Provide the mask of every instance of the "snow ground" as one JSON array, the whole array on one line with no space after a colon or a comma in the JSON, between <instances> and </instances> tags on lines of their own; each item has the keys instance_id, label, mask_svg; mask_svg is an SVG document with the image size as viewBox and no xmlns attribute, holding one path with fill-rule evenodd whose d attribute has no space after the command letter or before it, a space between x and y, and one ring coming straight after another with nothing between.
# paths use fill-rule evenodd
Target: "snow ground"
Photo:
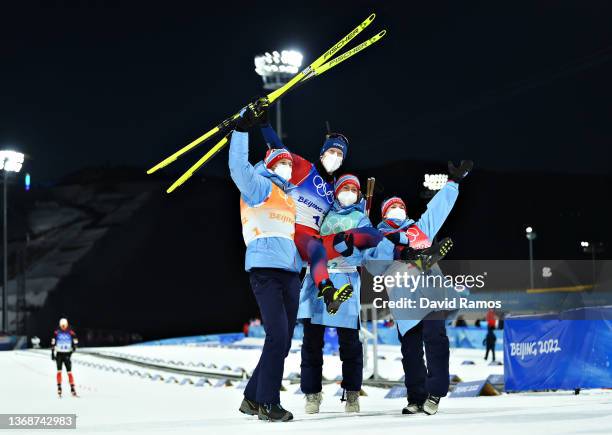
<instances>
[{"instance_id":1,"label":"snow ground","mask_svg":"<svg viewBox=\"0 0 612 435\"><path fill-rule=\"evenodd\" d=\"M473 434L484 431L499 434L531 433L578 434L612 434L612 391L597 390L585 391L576 397L571 392L551 393L507 394L491 397L443 399L439 414L435 416L403 416L400 412L406 399L384 399L387 389L365 387L368 396L361 398L362 414L346 416L338 398L333 396L339 387L333 383L324 387L324 401L319 415L305 415L303 409L304 397L293 393L298 385L291 385L281 395L282 404L295 414L295 422L270 424L241 414L237 411L243 392L235 387L199 387L165 383L84 365L93 362L117 368L135 366L77 353L73 358L77 363L73 368L81 398L64 397L60 400L55 395L55 368L48 351L30 351L0 352L0 413L76 413L78 433L150 433L250 434L283 432L306 433L404 433L431 434L447 430L455 434ZM159 358L241 366L249 370L256 360L259 351L213 347L167 346L131 346L103 350ZM480 364L481 351L453 350L451 368L463 379L480 379L501 368ZM400 353L391 346L380 351L387 359L380 361L383 374L391 374L392 368L401 364L393 358ZM332 379L339 365L331 362L338 358L326 358L327 373ZM299 363L299 354L291 354L286 368L295 372ZM462 366L461 361L471 356L478 363L474 366Z\"/></svg>"}]
</instances>

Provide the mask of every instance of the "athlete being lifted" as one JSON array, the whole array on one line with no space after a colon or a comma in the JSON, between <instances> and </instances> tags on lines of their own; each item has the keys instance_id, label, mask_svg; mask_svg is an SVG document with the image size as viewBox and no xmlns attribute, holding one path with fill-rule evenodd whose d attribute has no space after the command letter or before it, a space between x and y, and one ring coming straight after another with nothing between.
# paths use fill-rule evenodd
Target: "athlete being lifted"
<instances>
[{"instance_id":1,"label":"athlete being lifted","mask_svg":"<svg viewBox=\"0 0 612 435\"><path fill-rule=\"evenodd\" d=\"M361 250L375 247L382 240L383 235L373 227L356 228L324 237L320 236L321 224L334 203L334 192L335 174L346 158L349 143L344 135L337 133L328 133L326 137L317 160L313 163L292 152L293 166L290 182L297 187L290 193L296 204L297 211L294 240L302 259L310 264L310 271L314 282L319 291L319 297L323 297L329 314L335 314L341 302L347 300L352 295L353 289L351 284L347 283L336 289L330 279L327 267L327 261L340 256L351 256L354 247ZM264 117L260 128L269 148L287 148Z\"/></svg>"}]
</instances>

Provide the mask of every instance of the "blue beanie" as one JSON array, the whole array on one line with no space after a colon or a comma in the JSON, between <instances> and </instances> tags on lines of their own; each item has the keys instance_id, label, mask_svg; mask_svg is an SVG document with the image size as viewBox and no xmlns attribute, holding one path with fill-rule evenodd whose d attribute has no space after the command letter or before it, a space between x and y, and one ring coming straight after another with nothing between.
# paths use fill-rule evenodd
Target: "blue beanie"
<instances>
[{"instance_id":1,"label":"blue beanie","mask_svg":"<svg viewBox=\"0 0 612 435\"><path fill-rule=\"evenodd\" d=\"M341 150L343 154L343 158L346 159L347 154L348 150L348 139L344 135L336 133L330 133L326 135L326 139L320 151L320 155L323 155L327 150L331 148L335 148Z\"/></svg>"}]
</instances>

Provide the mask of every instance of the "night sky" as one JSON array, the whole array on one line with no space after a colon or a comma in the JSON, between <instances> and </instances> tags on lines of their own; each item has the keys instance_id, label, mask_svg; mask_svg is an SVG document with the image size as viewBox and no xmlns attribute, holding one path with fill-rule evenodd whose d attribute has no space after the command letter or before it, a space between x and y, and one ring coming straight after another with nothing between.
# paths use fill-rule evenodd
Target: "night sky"
<instances>
[{"instance_id":1,"label":"night sky","mask_svg":"<svg viewBox=\"0 0 612 435\"><path fill-rule=\"evenodd\" d=\"M384 195L399 194L408 200L410 217L418 216L427 204L417 195L423 171L442 171L447 160L473 159L477 163L443 232L456 242L451 258L524 259L527 254L524 226L532 225L539 230L535 258L584 258L578 240L600 240L610 247L610 145L612 141L612 3L604 1L473 2L313 1L298 5L292 2L74 1L3 1L0 6L0 147L12 147L29 154L25 169L32 174L33 194L46 194L35 186L83 181L74 172L103 167L108 178L124 169L138 174L194 139L261 93L261 78L254 72L253 55L272 50L297 49L309 64L374 11L377 15L375 22L354 41L354 45L386 28L388 33L380 42L283 98L285 143L304 157L317 158L327 122L350 138L348 167L386 187ZM61 284L36 318L35 333L44 335L62 312L82 328L135 331L147 338L236 330L257 311L243 268L244 245L241 239L236 188L229 182L226 153L217 157L188 184L169 198L161 189L208 149L209 143L162 172L159 193L125 225L114 228ZM262 157L263 140L253 134L252 162ZM377 193L372 218L376 222L383 193ZM222 232L224 241L211 250L210 243ZM235 303L224 307L229 290Z\"/></svg>"},{"instance_id":2,"label":"night sky","mask_svg":"<svg viewBox=\"0 0 612 435\"><path fill-rule=\"evenodd\" d=\"M328 119L333 129L345 133L351 141L350 164L357 168L410 159L434 161L472 157L481 169L508 171L519 170L567 173L609 173L609 160L602 157L611 144L612 4L606 1L574 2L543 1L484 4L461 2L374 2L370 1L286 3L263 2L13 1L0 5L0 144L18 148L30 155L29 169L35 182L57 180L66 174L86 166L127 165L146 168L173 152L261 93L261 78L254 73L253 56L266 50L298 49L304 53L306 63L312 61L374 10L378 17L357 42L385 28L389 32L382 41L283 99L286 143L308 157L316 157ZM206 170L208 174L227 174L225 157L218 157ZM179 171L198 157L196 152L170 170Z\"/></svg>"}]
</instances>

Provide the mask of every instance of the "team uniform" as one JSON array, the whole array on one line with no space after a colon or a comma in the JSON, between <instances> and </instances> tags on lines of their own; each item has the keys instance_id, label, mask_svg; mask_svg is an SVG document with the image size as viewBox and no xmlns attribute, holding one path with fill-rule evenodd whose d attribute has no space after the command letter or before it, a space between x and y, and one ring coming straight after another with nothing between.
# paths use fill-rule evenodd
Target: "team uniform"
<instances>
[{"instance_id":1,"label":"team uniform","mask_svg":"<svg viewBox=\"0 0 612 435\"><path fill-rule=\"evenodd\" d=\"M416 308L410 310L409 320L391 310L396 322L401 346L402 360L409 403L403 413L413 413L421 411L426 401L435 400L435 413L440 397L447 396L449 385L449 345L445 323L446 313L429 308L423 309ZM387 236L397 234L414 249L425 249L431 246L432 241L447 218L457 199L459 190L456 182L450 181L428 202L427 209L417 222L408 218L402 220L394 219L383 219L377 228ZM404 247L381 244L379 248L365 253L367 269L374 275L393 275L411 270L416 273L413 266L397 262L379 261L397 259ZM422 297L437 298L447 296L437 294L441 289L421 287L405 291L401 296L417 301ZM382 215L386 215L389 208L395 202L404 202L395 197L383 202ZM428 273L435 275L443 275L438 265L434 265ZM423 359L425 348L427 367ZM450 293L457 294L451 288Z\"/></svg>"},{"instance_id":2,"label":"team uniform","mask_svg":"<svg viewBox=\"0 0 612 435\"><path fill-rule=\"evenodd\" d=\"M335 234L325 235L320 234L321 226L325 217L332 207L334 200L334 185L335 179L331 176L325 176L326 172L319 162L315 164L292 152L293 162L293 170L290 182L296 187L290 193L296 204L296 225L295 242L302 259L310 264L310 272L318 289L322 283L330 281L327 265L327 261L340 257L346 248L345 238L350 237L355 249L366 249L376 246L382 238L379 232L369 227L348 230L339 235ZM266 125L261 130L268 145L274 148L286 148L270 125ZM334 147L341 149L346 157L348 144L344 141L327 140L321 154L327 149Z\"/></svg>"},{"instance_id":3,"label":"team uniform","mask_svg":"<svg viewBox=\"0 0 612 435\"><path fill-rule=\"evenodd\" d=\"M294 242L296 206L289 192L293 187L285 179L270 171L262 161L254 167L248 160L248 133L236 130L232 135L229 153L229 165L231 177L241 193L240 207L243 237L246 245L245 269L249 274L250 283L260 310L266 335L261 357L245 389L240 411L252 415L257 414L260 419L286 421L292 419L292 414L280 406L280 391L285 359L289 351L296 319L300 284L299 273L302 267L302 262ZM275 154L269 158L283 157Z\"/></svg>"},{"instance_id":4,"label":"team uniform","mask_svg":"<svg viewBox=\"0 0 612 435\"><path fill-rule=\"evenodd\" d=\"M51 340L52 358L55 360L57 368L56 380L57 380L58 393L61 397L62 387L62 367L65 366L67 372L72 394L76 395L74 379L72 372L71 354L76 351L78 343L78 339L75 332L71 328L55 330Z\"/></svg>"},{"instance_id":5,"label":"team uniform","mask_svg":"<svg viewBox=\"0 0 612 435\"><path fill-rule=\"evenodd\" d=\"M358 396L362 386L363 358L363 351L359 336L360 292L360 274L356 267L362 263L362 253L356 249L353 255L330 260L327 265L332 281L341 285L348 283L352 285L354 290L352 296L344 302L336 314L332 316L327 311L317 292L317 288L309 271L305 276L300 293L300 304L298 314L304 325L304 333L301 354L301 389L307 397L306 411L310 413L318 412L321 400L324 334L326 327L335 327L338 333L340 358L342 362L342 379L341 386L345 391L347 398L347 412L359 412ZM336 199L322 223L320 231L322 237L359 228L372 228L372 224L365 213L365 203L363 199L352 205L344 206ZM359 183L355 176L341 176L335 188L336 193L348 177L354 177L350 180L359 190Z\"/></svg>"}]
</instances>

